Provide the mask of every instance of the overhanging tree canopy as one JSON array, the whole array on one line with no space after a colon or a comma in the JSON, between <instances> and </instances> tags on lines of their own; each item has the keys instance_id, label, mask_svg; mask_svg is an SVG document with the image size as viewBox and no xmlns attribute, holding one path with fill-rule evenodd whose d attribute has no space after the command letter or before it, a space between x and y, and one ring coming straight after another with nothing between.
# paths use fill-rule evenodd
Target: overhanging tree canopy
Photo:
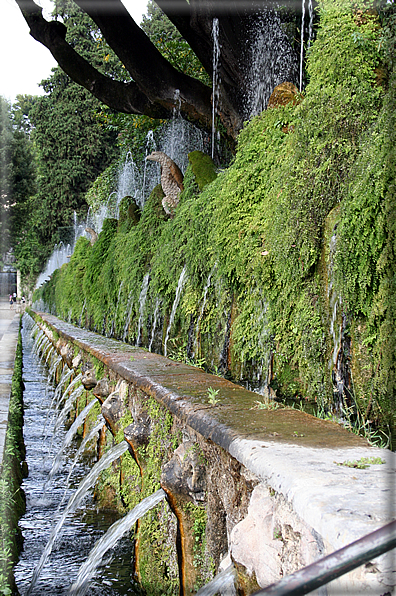
<instances>
[{"instance_id":1,"label":"overhanging tree canopy","mask_svg":"<svg viewBox=\"0 0 396 596\"><path fill-rule=\"evenodd\" d=\"M212 115L212 89L200 81L183 73L168 62L131 17L120 0L73 0L77 5L90 16L102 32L103 36L130 74L131 80L116 80L102 74L77 52L66 40L66 26L58 21L46 21L42 15L42 9L32 0L16 0L30 28L30 34L49 49L61 67L73 80L87 89L96 97L111 108L124 113L142 114L155 118L167 118L171 116L175 101L175 91L180 90L181 116L210 130ZM274 85L287 80L296 83L297 71L297 55L291 50L287 52L289 58L282 63L282 56L276 55L280 47L276 40L283 36L282 48L284 44L285 32L280 20L291 22L295 16L290 10L281 9L281 20L268 3L260 0L154 0L170 19L198 57L206 71L212 76L213 43L212 36L213 19L217 17L219 21L219 39L221 47L220 72L221 83L219 116L228 137L234 138L247 117L246 96L249 91L252 56L249 49L255 35L255 23L267 20L266 35L275 39L273 46L267 43L273 52L269 64L277 63Z\"/></svg>"}]
</instances>

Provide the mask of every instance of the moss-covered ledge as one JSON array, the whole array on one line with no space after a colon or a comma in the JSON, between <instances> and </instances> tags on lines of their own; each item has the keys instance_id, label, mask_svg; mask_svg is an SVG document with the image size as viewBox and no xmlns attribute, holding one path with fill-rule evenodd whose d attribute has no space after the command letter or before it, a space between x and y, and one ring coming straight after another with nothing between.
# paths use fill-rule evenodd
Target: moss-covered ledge
<instances>
[{"instance_id":1,"label":"moss-covered ledge","mask_svg":"<svg viewBox=\"0 0 396 596\"><path fill-rule=\"evenodd\" d=\"M334 422L320 420L303 412L288 409L268 410L252 409L259 396L222 378L210 375L201 370L70 325L51 315L35 312L36 321L55 345L61 339L101 362L104 367L165 407L179 423L192 429L207 444L213 444L232 457L220 461L219 478L229 475L232 461L241 466L241 477L254 479L249 505L244 519L227 520L225 539L230 556L262 585L268 582L268 575L261 573L266 564L262 540L267 536L267 545L280 552L289 539L285 534L290 518L294 520L294 537L300 534L300 547L305 553L299 564L341 547L366 534L389 521L395 508L393 487L396 456L390 452L369 446L365 440L348 432ZM375 567L366 566L351 573L334 585L334 593L355 593L369 585L372 594L382 594L391 584L391 554L376 559ZM273 575L292 571L297 564L290 549L281 569L274 568ZM362 462L363 458L376 458L377 463L361 468L347 462ZM282 531L268 526L268 520L278 520ZM211 400L209 387L219 393ZM309 550L314 540L316 545L314 553ZM182 465L185 458L179 456Z\"/></svg>"}]
</instances>

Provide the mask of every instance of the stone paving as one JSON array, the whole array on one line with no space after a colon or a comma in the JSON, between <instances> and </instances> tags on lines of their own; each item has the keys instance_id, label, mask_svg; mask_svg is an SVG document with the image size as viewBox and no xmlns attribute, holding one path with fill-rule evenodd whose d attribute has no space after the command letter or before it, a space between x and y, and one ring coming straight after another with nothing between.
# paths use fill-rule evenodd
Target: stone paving
<instances>
[{"instance_id":1,"label":"stone paving","mask_svg":"<svg viewBox=\"0 0 396 596\"><path fill-rule=\"evenodd\" d=\"M7 298L1 297L0 300L0 466L3 458L4 445L8 419L8 412L12 378L14 367L15 353L18 337L20 314L20 307L15 306L11 309Z\"/></svg>"}]
</instances>

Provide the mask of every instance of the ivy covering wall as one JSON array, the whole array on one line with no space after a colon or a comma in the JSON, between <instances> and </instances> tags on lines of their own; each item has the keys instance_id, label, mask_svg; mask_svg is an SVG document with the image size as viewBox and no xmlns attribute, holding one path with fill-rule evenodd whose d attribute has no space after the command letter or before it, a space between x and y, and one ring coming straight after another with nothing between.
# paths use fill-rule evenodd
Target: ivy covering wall
<instances>
[{"instance_id":1,"label":"ivy covering wall","mask_svg":"<svg viewBox=\"0 0 396 596\"><path fill-rule=\"evenodd\" d=\"M162 190L156 187L147 201L139 221L126 215L118 221L108 219L94 247L82 237L72 257L34 297L63 318L135 344L140 323L142 345L161 353L181 271L187 266L187 278L167 345L168 355L203 365L212 372L225 374L254 388L259 387L273 397L312 400L322 415L353 413L354 424L388 433L394 422L395 384L395 216L394 212L395 132L394 15L375 10L370 3L341 0L321 0L318 36L309 51L306 89L294 104L267 110L247 124L239 136L237 154L229 169L216 173L209 157L197 152L190 154L181 200L172 220L166 216L161 206ZM148 272L151 277L143 313L140 298L143 279Z\"/></svg>"}]
</instances>

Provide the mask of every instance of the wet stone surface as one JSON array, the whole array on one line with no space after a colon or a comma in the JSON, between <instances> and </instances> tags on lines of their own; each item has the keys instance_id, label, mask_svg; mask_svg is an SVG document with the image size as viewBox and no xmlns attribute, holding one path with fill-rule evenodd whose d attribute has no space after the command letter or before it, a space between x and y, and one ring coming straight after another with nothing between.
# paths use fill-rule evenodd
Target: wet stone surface
<instances>
[{"instance_id":1,"label":"wet stone surface","mask_svg":"<svg viewBox=\"0 0 396 596\"><path fill-rule=\"evenodd\" d=\"M181 418L188 417L189 424L198 431L205 434L205 425L210 436L213 425L221 424L225 433L231 436L237 435L241 438L248 438L320 448L331 448L367 446L367 442L362 438L346 431L336 423L320 420L303 412L283 408L275 411L252 409L260 396L220 377L208 374L201 370L181 363L174 362L164 357L75 327L62 321L51 315L39 313L43 320L52 325L67 339L75 342L83 349L102 361L124 378L162 402ZM209 402L208 391L209 387L219 391L216 397L217 402L214 406Z\"/></svg>"}]
</instances>

